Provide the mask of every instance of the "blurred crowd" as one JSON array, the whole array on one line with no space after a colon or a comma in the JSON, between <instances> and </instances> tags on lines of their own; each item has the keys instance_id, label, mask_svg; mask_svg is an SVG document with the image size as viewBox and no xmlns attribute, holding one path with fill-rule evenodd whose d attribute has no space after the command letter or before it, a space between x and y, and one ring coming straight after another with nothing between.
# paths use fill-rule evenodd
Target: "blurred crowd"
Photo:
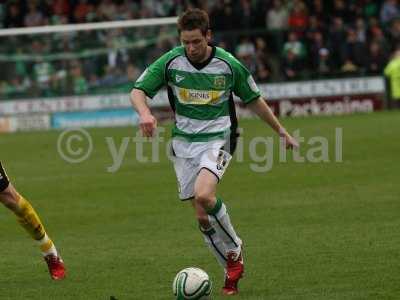
<instances>
[{"instance_id":1,"label":"blurred crowd","mask_svg":"<svg viewBox=\"0 0 400 300\"><path fill-rule=\"evenodd\" d=\"M214 43L232 52L247 66L258 82L264 82L381 74L395 48L400 49L400 1L396 0L352 0L348 1L340 0L211 0L207 1L167 0L12 0L0 2L0 23L4 28L137 19L176 16L189 7L199 7L209 12ZM47 96L103 92L112 89L129 90L132 83L149 63L179 42L174 25L154 28L105 30L62 33L47 35L0 37L0 66L3 71L0 75L0 97Z\"/></svg>"},{"instance_id":2,"label":"blurred crowd","mask_svg":"<svg viewBox=\"0 0 400 300\"><path fill-rule=\"evenodd\" d=\"M396 0L375 1L371 0L353 1L335 0L331 1L313 0L308 1L298 0L286 1L281 0L257 1L265 5L252 5L253 1L239 1L236 6L228 7L222 4L227 1L220 1L217 9L213 9L211 14L215 31L231 28L238 30L254 28L266 28L267 32L260 34L256 32L251 35L243 35L238 44L233 40L227 45L236 55L246 62L249 69L253 71L258 80L293 80L345 76L381 74L391 54L400 44L400 2Z\"/></svg>"}]
</instances>

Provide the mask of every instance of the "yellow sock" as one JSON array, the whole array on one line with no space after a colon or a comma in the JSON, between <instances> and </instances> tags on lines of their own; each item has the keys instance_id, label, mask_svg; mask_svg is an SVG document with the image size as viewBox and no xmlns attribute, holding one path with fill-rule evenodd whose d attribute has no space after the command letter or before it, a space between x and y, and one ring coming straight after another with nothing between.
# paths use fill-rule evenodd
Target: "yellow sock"
<instances>
[{"instance_id":1,"label":"yellow sock","mask_svg":"<svg viewBox=\"0 0 400 300\"><path fill-rule=\"evenodd\" d=\"M17 219L19 223L39 244L41 251L43 255L52 254L58 255L57 254L55 247L51 239L47 235L43 225L40 219L34 209L28 201L19 195L18 204L18 208L15 212Z\"/></svg>"},{"instance_id":2,"label":"yellow sock","mask_svg":"<svg viewBox=\"0 0 400 300\"><path fill-rule=\"evenodd\" d=\"M17 215L17 219L21 226L36 240L41 240L45 235L45 230L37 214L29 202L19 195L18 203L18 207L15 213Z\"/></svg>"}]
</instances>

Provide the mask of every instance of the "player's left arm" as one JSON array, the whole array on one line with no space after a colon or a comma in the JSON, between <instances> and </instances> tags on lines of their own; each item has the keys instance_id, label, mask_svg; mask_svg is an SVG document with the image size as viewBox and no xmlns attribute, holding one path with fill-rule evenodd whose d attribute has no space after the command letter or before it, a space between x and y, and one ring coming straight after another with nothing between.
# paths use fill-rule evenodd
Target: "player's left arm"
<instances>
[{"instance_id":1,"label":"player's left arm","mask_svg":"<svg viewBox=\"0 0 400 300\"><path fill-rule=\"evenodd\" d=\"M261 97L261 93L248 69L238 61L232 57L234 73L234 92L245 104L274 130L278 133L281 138L283 138L287 148L298 148L299 144L286 130L275 116L265 100Z\"/></svg>"},{"instance_id":2,"label":"player's left arm","mask_svg":"<svg viewBox=\"0 0 400 300\"><path fill-rule=\"evenodd\" d=\"M247 106L250 110L256 114L274 130L278 133L281 138L283 138L286 146L286 148L298 148L299 146L298 142L289 134L276 117L267 103L261 96L258 99L254 100L247 104Z\"/></svg>"}]
</instances>

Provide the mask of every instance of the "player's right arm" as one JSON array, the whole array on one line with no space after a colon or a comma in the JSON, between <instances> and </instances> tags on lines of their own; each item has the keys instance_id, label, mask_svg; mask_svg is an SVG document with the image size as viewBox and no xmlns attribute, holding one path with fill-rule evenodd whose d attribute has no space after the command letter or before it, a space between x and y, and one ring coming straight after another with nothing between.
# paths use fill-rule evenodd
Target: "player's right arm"
<instances>
[{"instance_id":1,"label":"player's right arm","mask_svg":"<svg viewBox=\"0 0 400 300\"><path fill-rule=\"evenodd\" d=\"M174 49L163 55L159 58L147 68L144 71L135 83L130 95L130 99L133 106L139 116L139 125L143 135L147 137L151 137L156 129L157 123L156 119L152 114L150 109L146 102L146 97L153 98L161 88L167 84L165 73L167 63L175 56L177 51Z\"/></svg>"},{"instance_id":2,"label":"player's right arm","mask_svg":"<svg viewBox=\"0 0 400 300\"><path fill-rule=\"evenodd\" d=\"M152 114L146 102L146 94L141 90L134 88L131 92L130 97L132 105L139 115L139 126L142 133L144 137L152 137L157 126L157 122L155 117Z\"/></svg>"}]
</instances>

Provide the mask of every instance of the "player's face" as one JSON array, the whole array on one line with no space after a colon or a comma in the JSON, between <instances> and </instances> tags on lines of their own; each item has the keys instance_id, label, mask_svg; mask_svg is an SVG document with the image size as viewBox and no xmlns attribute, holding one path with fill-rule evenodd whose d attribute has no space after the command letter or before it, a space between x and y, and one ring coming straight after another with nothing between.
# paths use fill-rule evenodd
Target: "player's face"
<instances>
[{"instance_id":1,"label":"player's face","mask_svg":"<svg viewBox=\"0 0 400 300\"><path fill-rule=\"evenodd\" d=\"M189 59L194 62L201 62L207 59L207 47L210 40L211 34L209 30L206 35L203 35L199 28L194 30L185 30L181 32L180 37L182 45L185 47L186 53Z\"/></svg>"}]
</instances>

